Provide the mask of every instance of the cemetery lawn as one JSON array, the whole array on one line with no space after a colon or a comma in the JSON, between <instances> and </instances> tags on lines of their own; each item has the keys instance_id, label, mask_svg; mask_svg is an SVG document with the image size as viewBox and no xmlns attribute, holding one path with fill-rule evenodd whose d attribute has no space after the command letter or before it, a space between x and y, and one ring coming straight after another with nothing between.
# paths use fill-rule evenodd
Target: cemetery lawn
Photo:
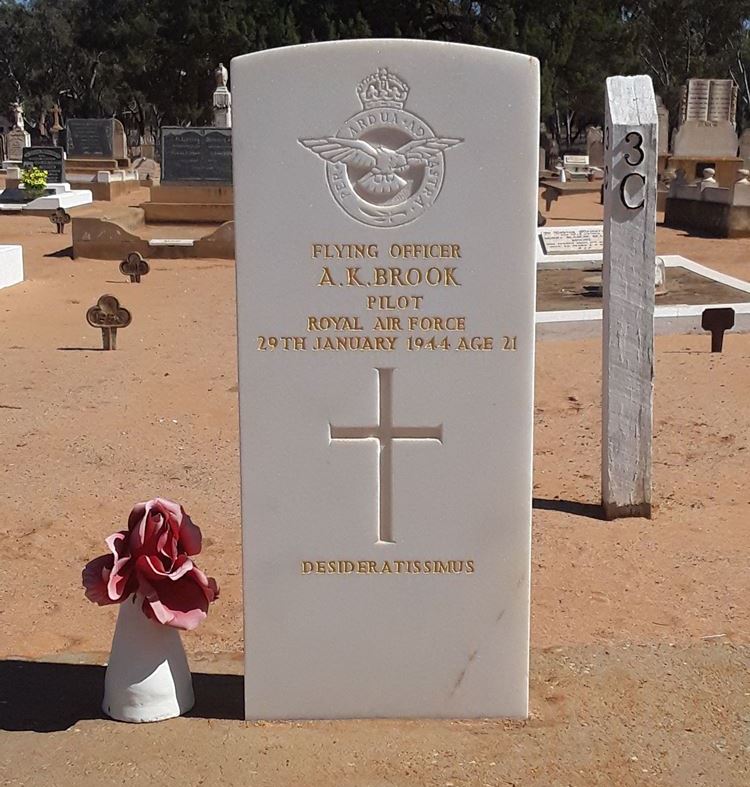
<instances>
[{"instance_id":1,"label":"cemetery lawn","mask_svg":"<svg viewBox=\"0 0 750 787\"><path fill-rule=\"evenodd\" d=\"M253 724L242 721L242 620L234 269L230 260L151 260L151 272L140 285L126 283L115 261L69 260L70 228L60 237L46 217L0 216L0 244L23 243L27 281L0 291L0 449L2 453L0 600L0 783L11 785L97 785L126 783L331 787L615 786L736 787L750 783L750 393L750 335L727 334L723 353L711 355L708 335L657 336L655 373L654 518L602 522L599 517L600 341L550 340L537 343L532 612L531 716L528 721L386 721ZM180 501L204 531L204 551L197 563L223 587L205 625L183 637L195 676L197 703L189 718L136 727L103 720L97 707L117 609L95 607L83 597L79 573L86 560L104 552L103 538L122 527L133 503L158 495ZM750 240L711 240L657 227L657 251L682 255L744 280L750 279ZM85 323L85 311L104 293L114 294L133 314L133 323L118 334L118 351L102 353L100 334ZM563 197L552 205L550 224L601 221L598 194Z\"/></svg>"}]
</instances>

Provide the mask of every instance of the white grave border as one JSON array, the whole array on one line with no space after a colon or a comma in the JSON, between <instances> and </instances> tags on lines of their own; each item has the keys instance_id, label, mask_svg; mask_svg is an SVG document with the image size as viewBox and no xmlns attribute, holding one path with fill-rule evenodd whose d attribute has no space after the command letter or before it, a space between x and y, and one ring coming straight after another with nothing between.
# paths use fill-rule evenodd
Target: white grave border
<instances>
[{"instance_id":1,"label":"white grave border","mask_svg":"<svg viewBox=\"0 0 750 787\"><path fill-rule=\"evenodd\" d=\"M0 245L0 289L15 285L24 281L24 274L23 253L22 246L18 245Z\"/></svg>"},{"instance_id":2,"label":"white grave border","mask_svg":"<svg viewBox=\"0 0 750 787\"><path fill-rule=\"evenodd\" d=\"M733 308L736 314L735 333L750 333L750 283L722 273L704 265L679 255L656 255L664 261L666 268L683 268L704 277L749 294L746 302L706 304L680 304L655 306L654 323L655 334L705 334L700 324L700 317L706 308ZM542 310L536 313L537 340L586 338L600 336L603 309Z\"/></svg>"}]
</instances>

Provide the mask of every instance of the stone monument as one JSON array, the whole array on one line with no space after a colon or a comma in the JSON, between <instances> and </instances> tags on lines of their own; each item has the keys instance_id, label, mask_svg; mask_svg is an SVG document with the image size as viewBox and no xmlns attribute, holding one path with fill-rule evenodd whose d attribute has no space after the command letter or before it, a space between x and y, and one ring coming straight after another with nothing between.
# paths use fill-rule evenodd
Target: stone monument
<instances>
[{"instance_id":1,"label":"stone monument","mask_svg":"<svg viewBox=\"0 0 750 787\"><path fill-rule=\"evenodd\" d=\"M586 130L587 153L589 160L588 162L590 166L601 168L604 163L603 138L603 133L601 128L597 126L589 126Z\"/></svg>"},{"instance_id":2,"label":"stone monument","mask_svg":"<svg viewBox=\"0 0 750 787\"><path fill-rule=\"evenodd\" d=\"M228 76L228 72L221 62L214 73L216 84L212 102L213 110L213 126L223 128L231 128L232 124L231 109L231 94L227 86Z\"/></svg>"},{"instance_id":3,"label":"stone monument","mask_svg":"<svg viewBox=\"0 0 750 787\"><path fill-rule=\"evenodd\" d=\"M50 130L52 137L53 145L58 147L60 140L60 134L64 129L62 122L62 111L59 104L55 104L52 108L53 121Z\"/></svg>"},{"instance_id":4,"label":"stone monument","mask_svg":"<svg viewBox=\"0 0 750 787\"><path fill-rule=\"evenodd\" d=\"M139 187L138 173L133 172L127 153L127 139L121 122L115 118L68 118L66 129L66 150L68 158L66 165L69 180L75 189L83 188L92 190L95 200L108 200L133 191Z\"/></svg>"},{"instance_id":5,"label":"stone monument","mask_svg":"<svg viewBox=\"0 0 750 787\"><path fill-rule=\"evenodd\" d=\"M665 163L669 152L669 111L663 102L661 96L655 95L657 108L658 124L658 154L661 166L663 157Z\"/></svg>"},{"instance_id":6,"label":"stone monument","mask_svg":"<svg viewBox=\"0 0 750 787\"><path fill-rule=\"evenodd\" d=\"M717 179L723 186L730 186L736 179L737 170L741 167L741 160L738 156L738 138L735 128L738 88L731 79L690 79L682 92L679 125L674 135L671 154L668 164L669 169L684 169L689 180L701 179L704 167L710 167L716 170Z\"/></svg>"},{"instance_id":7,"label":"stone monument","mask_svg":"<svg viewBox=\"0 0 750 787\"><path fill-rule=\"evenodd\" d=\"M22 160L23 148L31 146L31 138L29 133L25 131L25 126L23 108L20 102L16 101L10 105L12 126L5 136L5 150L6 160L4 163L4 168L11 166L18 166Z\"/></svg>"},{"instance_id":8,"label":"stone monument","mask_svg":"<svg viewBox=\"0 0 750 787\"><path fill-rule=\"evenodd\" d=\"M750 168L750 128L746 128L741 134L739 142L739 156L742 160L744 168Z\"/></svg>"},{"instance_id":9,"label":"stone monument","mask_svg":"<svg viewBox=\"0 0 750 787\"><path fill-rule=\"evenodd\" d=\"M204 127L161 127L161 176L159 185L151 183L151 200L143 204L146 221L150 223L166 222L173 223L220 223L231 221L233 216L232 159L232 130L228 128Z\"/></svg>"},{"instance_id":10,"label":"stone monument","mask_svg":"<svg viewBox=\"0 0 750 787\"><path fill-rule=\"evenodd\" d=\"M539 100L538 61L527 55L452 43L397 40L356 40L281 48L239 57L233 61L236 214L246 657L246 717L256 719L378 717L525 717L528 705L529 585L536 216Z\"/></svg>"}]
</instances>

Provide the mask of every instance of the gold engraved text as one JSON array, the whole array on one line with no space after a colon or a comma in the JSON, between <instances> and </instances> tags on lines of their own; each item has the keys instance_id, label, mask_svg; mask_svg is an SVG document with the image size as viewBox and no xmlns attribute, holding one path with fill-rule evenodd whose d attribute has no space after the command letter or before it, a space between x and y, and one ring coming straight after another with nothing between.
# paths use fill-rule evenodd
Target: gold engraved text
<instances>
[{"instance_id":1,"label":"gold engraved text","mask_svg":"<svg viewBox=\"0 0 750 787\"><path fill-rule=\"evenodd\" d=\"M303 560L300 565L301 575L326 574L342 575L425 574L475 574L475 560L469 560L352 560Z\"/></svg>"}]
</instances>

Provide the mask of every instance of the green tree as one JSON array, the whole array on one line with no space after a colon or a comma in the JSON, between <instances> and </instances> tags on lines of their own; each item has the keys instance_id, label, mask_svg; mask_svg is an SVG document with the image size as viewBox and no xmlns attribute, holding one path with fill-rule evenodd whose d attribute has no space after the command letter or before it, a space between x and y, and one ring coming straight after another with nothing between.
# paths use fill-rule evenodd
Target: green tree
<instances>
[{"instance_id":1,"label":"green tree","mask_svg":"<svg viewBox=\"0 0 750 787\"><path fill-rule=\"evenodd\" d=\"M673 119L677 117L681 87L692 77L741 79L748 66L748 21L750 17L750 6L747 0L632 0L624 5L623 14L632 30L637 56L645 71L652 76L656 92L661 95ZM745 89L745 112L749 97Z\"/></svg>"}]
</instances>

